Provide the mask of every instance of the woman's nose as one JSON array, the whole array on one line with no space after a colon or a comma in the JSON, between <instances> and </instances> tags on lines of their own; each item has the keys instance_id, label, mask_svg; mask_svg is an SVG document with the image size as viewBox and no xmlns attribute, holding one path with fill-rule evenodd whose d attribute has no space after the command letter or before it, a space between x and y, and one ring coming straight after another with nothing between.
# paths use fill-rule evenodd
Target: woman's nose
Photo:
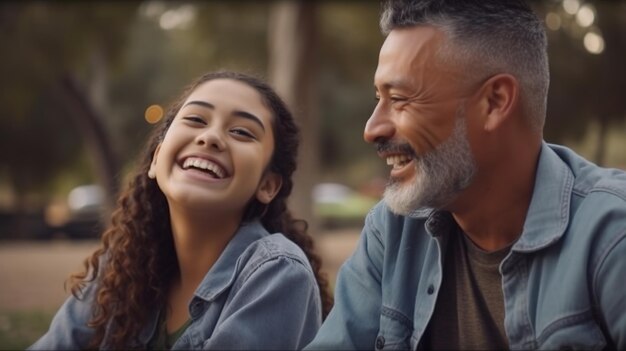
<instances>
[{"instance_id":1,"label":"woman's nose","mask_svg":"<svg viewBox=\"0 0 626 351\"><path fill-rule=\"evenodd\" d=\"M201 146L208 147L214 149L218 151L223 151L226 149L226 145L223 134L215 128L208 128L201 132L196 138L196 143Z\"/></svg>"},{"instance_id":2,"label":"woman's nose","mask_svg":"<svg viewBox=\"0 0 626 351\"><path fill-rule=\"evenodd\" d=\"M374 143L390 139L395 135L395 126L389 115L388 111L384 110L383 102L379 102L367 122L364 131L364 140L369 143Z\"/></svg>"}]
</instances>

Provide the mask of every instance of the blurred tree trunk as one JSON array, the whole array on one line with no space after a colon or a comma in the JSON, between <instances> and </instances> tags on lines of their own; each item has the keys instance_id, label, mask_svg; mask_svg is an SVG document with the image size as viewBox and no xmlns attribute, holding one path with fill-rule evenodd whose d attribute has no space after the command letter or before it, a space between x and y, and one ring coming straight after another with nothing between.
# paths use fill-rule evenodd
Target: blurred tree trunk
<instances>
[{"instance_id":1,"label":"blurred tree trunk","mask_svg":"<svg viewBox=\"0 0 626 351\"><path fill-rule=\"evenodd\" d=\"M115 196L118 190L118 183L116 177L119 171L117 159L113 150L108 134L100 116L93 106L84 90L80 88L76 80L70 74L66 74L60 79L59 86L59 90L60 97L68 110L68 114L80 132L93 162L96 175L100 179L100 184L104 187L107 201L106 206L109 213L112 208Z\"/></svg>"},{"instance_id":2,"label":"blurred tree trunk","mask_svg":"<svg viewBox=\"0 0 626 351\"><path fill-rule=\"evenodd\" d=\"M598 117L599 127L597 141L594 154L593 160L597 165L602 166L605 164L607 144L607 140L610 121L609 116L602 114Z\"/></svg>"},{"instance_id":3,"label":"blurred tree trunk","mask_svg":"<svg viewBox=\"0 0 626 351\"><path fill-rule=\"evenodd\" d=\"M609 130L614 123L623 121L626 116L626 108L624 102L624 92L626 88L626 81L622 78L626 76L626 67L623 62L626 54L626 25L623 20L626 10L626 6L619 8L610 2L593 2L597 10L597 25L600 29L605 43L605 49L601 55L594 56L596 66L593 84L593 88L588 94L592 96L594 103L593 113L598 116L599 129L597 142L593 161L600 166L606 166L608 162L607 151L611 146L609 139Z\"/></svg>"},{"instance_id":4,"label":"blurred tree trunk","mask_svg":"<svg viewBox=\"0 0 626 351\"><path fill-rule=\"evenodd\" d=\"M317 3L312 1L295 1L283 0L274 3L270 13L268 36L269 40L269 64L268 71L270 82L285 101L294 115L300 128L302 135L297 170L294 179L294 189L289 203L295 216L305 219L309 222L311 233L315 233L317 226L313 213L311 194L311 190L318 178L319 163L318 141L319 119L317 115L315 84L314 78L317 71L315 55L316 51L316 15Z\"/></svg>"}]
</instances>

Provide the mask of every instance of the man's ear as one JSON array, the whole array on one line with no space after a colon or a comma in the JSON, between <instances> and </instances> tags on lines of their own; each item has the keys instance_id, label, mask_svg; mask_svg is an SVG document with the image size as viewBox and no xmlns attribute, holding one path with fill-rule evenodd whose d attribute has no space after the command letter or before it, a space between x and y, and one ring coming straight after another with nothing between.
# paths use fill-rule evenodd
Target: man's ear
<instances>
[{"instance_id":1,"label":"man's ear","mask_svg":"<svg viewBox=\"0 0 626 351\"><path fill-rule=\"evenodd\" d=\"M482 86L480 93L480 100L481 111L484 117L484 127L485 131L493 131L502 125L514 112L519 102L519 82L515 77L509 74L497 74L486 81Z\"/></svg>"},{"instance_id":2,"label":"man's ear","mask_svg":"<svg viewBox=\"0 0 626 351\"><path fill-rule=\"evenodd\" d=\"M150 166L148 172L148 177L152 179L155 179L156 177L156 165L158 153L160 149L161 145L161 143L159 143L156 148L154 152Z\"/></svg>"},{"instance_id":3,"label":"man's ear","mask_svg":"<svg viewBox=\"0 0 626 351\"><path fill-rule=\"evenodd\" d=\"M258 187L256 193L256 199L260 202L264 204L269 204L273 199L279 191L282 185L282 177L276 173L268 171L266 174L264 174Z\"/></svg>"}]
</instances>

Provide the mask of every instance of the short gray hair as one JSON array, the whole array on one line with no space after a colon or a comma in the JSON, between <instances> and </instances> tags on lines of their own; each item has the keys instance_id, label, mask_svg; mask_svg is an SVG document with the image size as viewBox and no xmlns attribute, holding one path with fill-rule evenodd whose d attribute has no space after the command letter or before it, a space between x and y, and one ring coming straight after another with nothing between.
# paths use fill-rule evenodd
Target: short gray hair
<instances>
[{"instance_id":1,"label":"short gray hair","mask_svg":"<svg viewBox=\"0 0 626 351\"><path fill-rule=\"evenodd\" d=\"M545 120L549 82L549 70L547 52L547 40L543 24L524 1L520 0L388 0L383 2L383 9L380 22L382 32L386 35L394 29L422 25L432 26L442 31L447 39L438 54L441 59L457 64L469 64L465 71L472 72L472 79L483 79L498 73L510 73L520 82L520 93L523 111L527 115L532 126L541 129Z\"/></svg>"}]
</instances>

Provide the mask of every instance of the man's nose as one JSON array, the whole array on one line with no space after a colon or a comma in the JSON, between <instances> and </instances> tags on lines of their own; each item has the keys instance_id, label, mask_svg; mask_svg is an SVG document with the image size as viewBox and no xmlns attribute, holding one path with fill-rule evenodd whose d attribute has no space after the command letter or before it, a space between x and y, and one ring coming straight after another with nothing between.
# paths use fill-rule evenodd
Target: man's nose
<instances>
[{"instance_id":1,"label":"man's nose","mask_svg":"<svg viewBox=\"0 0 626 351\"><path fill-rule=\"evenodd\" d=\"M369 143L375 143L391 139L395 133L395 127L388 113L384 108L384 103L379 102L367 122L364 131L364 140Z\"/></svg>"}]
</instances>

